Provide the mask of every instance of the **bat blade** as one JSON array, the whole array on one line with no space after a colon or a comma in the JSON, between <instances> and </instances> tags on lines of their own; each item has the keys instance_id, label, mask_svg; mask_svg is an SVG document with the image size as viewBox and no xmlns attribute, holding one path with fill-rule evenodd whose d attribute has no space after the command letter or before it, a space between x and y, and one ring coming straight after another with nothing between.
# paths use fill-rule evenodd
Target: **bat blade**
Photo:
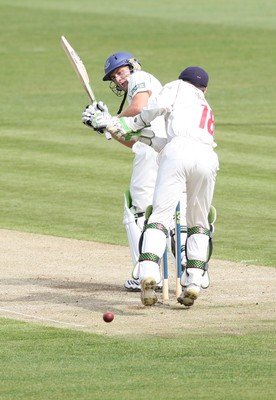
<instances>
[{"instance_id":1,"label":"bat blade","mask_svg":"<svg viewBox=\"0 0 276 400\"><path fill-rule=\"evenodd\" d=\"M96 99L93 91L91 86L89 76L83 62L77 53L64 36L61 36L60 42L62 47L75 71L80 81L88 96L92 103L96 101ZM112 137L109 132L105 131L105 135L108 140L112 138Z\"/></svg>"},{"instance_id":2,"label":"bat blade","mask_svg":"<svg viewBox=\"0 0 276 400\"><path fill-rule=\"evenodd\" d=\"M89 97L92 102L95 101L95 96L91 87L89 77L86 69L81 59L77 53L64 36L61 36L61 45L63 48L76 73L82 84Z\"/></svg>"}]
</instances>

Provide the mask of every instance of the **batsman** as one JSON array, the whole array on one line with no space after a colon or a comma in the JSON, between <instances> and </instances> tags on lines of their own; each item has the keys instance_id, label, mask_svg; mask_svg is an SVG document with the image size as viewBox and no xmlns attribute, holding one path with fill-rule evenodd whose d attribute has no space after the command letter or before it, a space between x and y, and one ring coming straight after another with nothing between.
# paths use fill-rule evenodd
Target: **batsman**
<instances>
[{"instance_id":1,"label":"batsman","mask_svg":"<svg viewBox=\"0 0 276 400\"><path fill-rule=\"evenodd\" d=\"M134 157L130 187L124 194L124 214L123 221L127 234L135 276L135 270L138 264L139 254L139 242L145 220L145 212L148 206L152 204L154 190L158 168L158 155L167 142L164 117L159 115L152 123L150 127L144 129L139 138L129 138L129 141L114 135L115 140L132 149ZM142 70L141 64L137 57L127 52L116 52L105 61L103 81L108 82L112 92L122 99L118 113L118 117L128 117L133 116L142 111L143 107L150 105L153 97L159 93L162 88L161 83L151 74ZM86 108L82 115L82 122L102 135L103 130L95 128L92 123L93 119L108 112L107 106L102 102L94 103ZM182 252L183 264L185 263L185 253L184 248L187 234L186 223L186 196L185 191L181 197L181 221L182 229L181 240L183 244ZM132 277L123 284L128 291L141 291L140 282ZM162 280L156 283L159 290L162 286ZM175 232L171 229L172 239ZM128 105L123 108L126 100Z\"/></svg>"}]
</instances>

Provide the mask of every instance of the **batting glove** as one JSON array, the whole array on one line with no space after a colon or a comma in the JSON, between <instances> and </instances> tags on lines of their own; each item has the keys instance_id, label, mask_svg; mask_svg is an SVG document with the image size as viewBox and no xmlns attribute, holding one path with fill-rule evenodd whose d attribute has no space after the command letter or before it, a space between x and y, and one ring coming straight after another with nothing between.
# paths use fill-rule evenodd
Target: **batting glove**
<instances>
[{"instance_id":1,"label":"batting glove","mask_svg":"<svg viewBox=\"0 0 276 400\"><path fill-rule=\"evenodd\" d=\"M107 105L101 101L97 102L93 103L93 104L95 111L99 111L99 110L103 112L109 113Z\"/></svg>"},{"instance_id":2,"label":"batting glove","mask_svg":"<svg viewBox=\"0 0 276 400\"><path fill-rule=\"evenodd\" d=\"M135 136L140 136L141 132L141 130L147 126L142 119L140 115L139 115L135 117L120 117L122 118L115 117L111 118L109 123L106 128L110 133L118 138L123 138L127 141L131 139Z\"/></svg>"},{"instance_id":3,"label":"batting glove","mask_svg":"<svg viewBox=\"0 0 276 400\"><path fill-rule=\"evenodd\" d=\"M100 117L101 113L104 113L106 117L109 115L108 111L108 107L101 101L99 102L93 102L93 104L87 106L83 113L82 114L82 123L91 128L95 131L100 134L104 134L104 129L100 128ZM105 128L105 126L102 127ZM98 124L97 122L98 119Z\"/></svg>"},{"instance_id":4,"label":"batting glove","mask_svg":"<svg viewBox=\"0 0 276 400\"><path fill-rule=\"evenodd\" d=\"M91 124L93 116L95 113L95 109L94 102L92 105L88 105L82 114L82 120L83 124L84 124L89 127L93 129L92 124Z\"/></svg>"},{"instance_id":5,"label":"batting glove","mask_svg":"<svg viewBox=\"0 0 276 400\"><path fill-rule=\"evenodd\" d=\"M92 118L91 123L92 126L94 130L103 132L105 130L111 119L112 118L108 111L96 111Z\"/></svg>"}]
</instances>

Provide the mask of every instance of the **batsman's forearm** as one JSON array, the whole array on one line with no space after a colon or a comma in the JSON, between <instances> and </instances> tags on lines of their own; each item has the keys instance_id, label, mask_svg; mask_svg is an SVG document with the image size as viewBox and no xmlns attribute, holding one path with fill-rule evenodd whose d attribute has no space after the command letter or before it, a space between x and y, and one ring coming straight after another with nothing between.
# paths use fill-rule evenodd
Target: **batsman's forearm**
<instances>
[{"instance_id":1,"label":"batsman's forearm","mask_svg":"<svg viewBox=\"0 0 276 400\"><path fill-rule=\"evenodd\" d=\"M111 135L113 139L125 146L129 148L133 148L131 147L137 142L134 140L130 140L126 141L124 137L119 138L114 134Z\"/></svg>"}]
</instances>

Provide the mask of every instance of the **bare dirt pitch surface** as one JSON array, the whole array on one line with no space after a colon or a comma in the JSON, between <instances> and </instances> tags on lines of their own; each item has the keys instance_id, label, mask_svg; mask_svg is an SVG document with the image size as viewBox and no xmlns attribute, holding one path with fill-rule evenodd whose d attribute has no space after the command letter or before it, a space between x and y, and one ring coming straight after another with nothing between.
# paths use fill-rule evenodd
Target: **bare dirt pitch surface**
<instances>
[{"instance_id":1,"label":"bare dirt pitch surface","mask_svg":"<svg viewBox=\"0 0 276 400\"><path fill-rule=\"evenodd\" d=\"M276 294L275 290L276 276L276 268L251 266L216 260L211 260L210 267L211 285L195 303L193 307L186 308L178 304L175 297L175 281L174 266L170 262L170 301L162 303L162 294L159 294L159 302L153 307L145 307L141 305L139 293L130 293L124 290L123 285L124 281L130 278L131 268L130 255L128 247L102 244L86 241L75 240L4 230L0 230L0 279L1 283L0 300L0 317L15 319L52 326L86 331L109 336L140 336L155 335L168 337L192 333L198 334L207 333L243 334L249 332L271 330L275 315ZM104 323L102 316L105 311L113 311L116 318L110 323Z\"/></svg>"}]
</instances>

